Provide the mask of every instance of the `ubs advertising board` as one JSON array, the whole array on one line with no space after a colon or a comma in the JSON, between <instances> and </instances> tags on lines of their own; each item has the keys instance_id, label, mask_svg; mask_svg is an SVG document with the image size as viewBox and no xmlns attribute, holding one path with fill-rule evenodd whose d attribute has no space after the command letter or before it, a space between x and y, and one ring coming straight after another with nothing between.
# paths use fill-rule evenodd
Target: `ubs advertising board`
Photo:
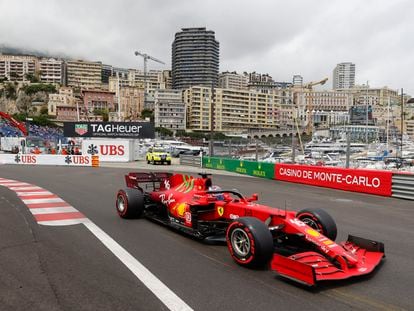
<instances>
[{"instance_id":1,"label":"ubs advertising board","mask_svg":"<svg viewBox=\"0 0 414 311\"><path fill-rule=\"evenodd\" d=\"M133 140L119 139L104 140L100 139L86 139L82 141L82 155L98 155L101 162L124 162L133 161Z\"/></svg>"},{"instance_id":2,"label":"ubs advertising board","mask_svg":"<svg viewBox=\"0 0 414 311\"><path fill-rule=\"evenodd\" d=\"M153 138L155 137L155 130L153 124L148 122L64 122L64 137L69 137L101 138L128 138L132 139Z\"/></svg>"},{"instance_id":3,"label":"ubs advertising board","mask_svg":"<svg viewBox=\"0 0 414 311\"><path fill-rule=\"evenodd\" d=\"M300 183L338 189L356 192L360 192L385 196L391 196L392 192L392 172L388 171L368 170L351 169L330 167L309 166L286 164L275 164L275 179L285 181Z\"/></svg>"}]
</instances>

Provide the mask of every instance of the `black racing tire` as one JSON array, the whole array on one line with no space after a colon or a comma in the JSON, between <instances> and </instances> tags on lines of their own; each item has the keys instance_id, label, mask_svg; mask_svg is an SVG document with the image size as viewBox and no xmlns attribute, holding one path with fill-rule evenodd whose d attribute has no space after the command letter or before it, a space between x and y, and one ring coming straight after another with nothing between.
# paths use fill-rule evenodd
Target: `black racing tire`
<instances>
[{"instance_id":1,"label":"black racing tire","mask_svg":"<svg viewBox=\"0 0 414 311\"><path fill-rule=\"evenodd\" d=\"M274 252L273 239L272 235L266 225L258 219L253 217L242 217L233 221L228 227L226 233L226 240L229 251L233 259L241 266L254 267L262 267L270 262Z\"/></svg>"},{"instance_id":2,"label":"black racing tire","mask_svg":"<svg viewBox=\"0 0 414 311\"><path fill-rule=\"evenodd\" d=\"M142 192L137 189L130 188L126 188L118 191L116 201L116 207L118 214L121 218L138 218L142 215L144 208L144 198Z\"/></svg>"},{"instance_id":3,"label":"black racing tire","mask_svg":"<svg viewBox=\"0 0 414 311\"><path fill-rule=\"evenodd\" d=\"M296 218L297 218L315 230L321 233L333 241L335 241L337 234L337 228L336 224L334 220L325 210L321 209L314 209L308 208L310 209L305 209L300 211L296 214Z\"/></svg>"},{"instance_id":4,"label":"black racing tire","mask_svg":"<svg viewBox=\"0 0 414 311\"><path fill-rule=\"evenodd\" d=\"M171 161L166 161L167 166L168 165L171 165Z\"/></svg>"},{"instance_id":5,"label":"black racing tire","mask_svg":"<svg viewBox=\"0 0 414 311\"><path fill-rule=\"evenodd\" d=\"M150 164L151 162L147 157L147 164Z\"/></svg>"}]
</instances>

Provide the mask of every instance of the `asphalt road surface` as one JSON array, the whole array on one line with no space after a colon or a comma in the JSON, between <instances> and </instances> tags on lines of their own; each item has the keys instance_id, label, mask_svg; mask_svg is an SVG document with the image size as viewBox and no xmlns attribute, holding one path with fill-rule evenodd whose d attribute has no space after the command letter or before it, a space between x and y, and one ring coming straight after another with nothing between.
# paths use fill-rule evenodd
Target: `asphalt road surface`
<instances>
[{"instance_id":1,"label":"asphalt road surface","mask_svg":"<svg viewBox=\"0 0 414 311\"><path fill-rule=\"evenodd\" d=\"M22 181L37 185L59 196L82 213L125 249L193 310L414 310L414 202L260 179L230 176L213 176L215 183L225 188L235 188L246 194L257 192L261 203L298 210L309 207L325 208L336 220L339 232L337 240L344 240L350 234L384 242L387 257L383 264L370 276L339 282L323 284L312 290L281 278L270 271L246 269L233 262L225 246L205 244L144 219L125 220L118 217L114 206L116 191L124 186L124 175L130 169L114 168L81 168L1 165L0 177ZM113 254L83 224L53 227L39 225L27 208L12 190L0 186L0 310L167 310L166 306Z\"/></svg>"}]
</instances>

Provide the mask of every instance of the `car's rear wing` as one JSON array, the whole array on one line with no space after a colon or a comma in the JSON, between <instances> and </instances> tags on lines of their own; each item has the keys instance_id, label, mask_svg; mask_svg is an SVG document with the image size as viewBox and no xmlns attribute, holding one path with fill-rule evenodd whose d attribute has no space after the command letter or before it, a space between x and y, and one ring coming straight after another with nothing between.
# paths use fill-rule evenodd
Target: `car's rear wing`
<instances>
[{"instance_id":1,"label":"car's rear wing","mask_svg":"<svg viewBox=\"0 0 414 311\"><path fill-rule=\"evenodd\" d=\"M145 191L155 191L159 190L163 181L171 177L172 175L171 173L163 172L158 172L156 173L152 172L146 173L148 172L132 172L127 175L125 175L125 179L127 187L131 188L135 188L140 190L144 192Z\"/></svg>"}]
</instances>

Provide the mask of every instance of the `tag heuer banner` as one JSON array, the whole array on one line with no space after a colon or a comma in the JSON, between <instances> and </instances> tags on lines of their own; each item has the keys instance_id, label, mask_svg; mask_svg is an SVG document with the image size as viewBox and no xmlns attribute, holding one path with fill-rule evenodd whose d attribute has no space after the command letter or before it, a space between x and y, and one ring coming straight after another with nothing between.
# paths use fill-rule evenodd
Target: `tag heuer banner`
<instances>
[{"instance_id":1,"label":"tag heuer banner","mask_svg":"<svg viewBox=\"0 0 414 311\"><path fill-rule=\"evenodd\" d=\"M155 138L155 133L153 124L148 122L64 122L64 137L84 137L107 138L146 138Z\"/></svg>"}]
</instances>

